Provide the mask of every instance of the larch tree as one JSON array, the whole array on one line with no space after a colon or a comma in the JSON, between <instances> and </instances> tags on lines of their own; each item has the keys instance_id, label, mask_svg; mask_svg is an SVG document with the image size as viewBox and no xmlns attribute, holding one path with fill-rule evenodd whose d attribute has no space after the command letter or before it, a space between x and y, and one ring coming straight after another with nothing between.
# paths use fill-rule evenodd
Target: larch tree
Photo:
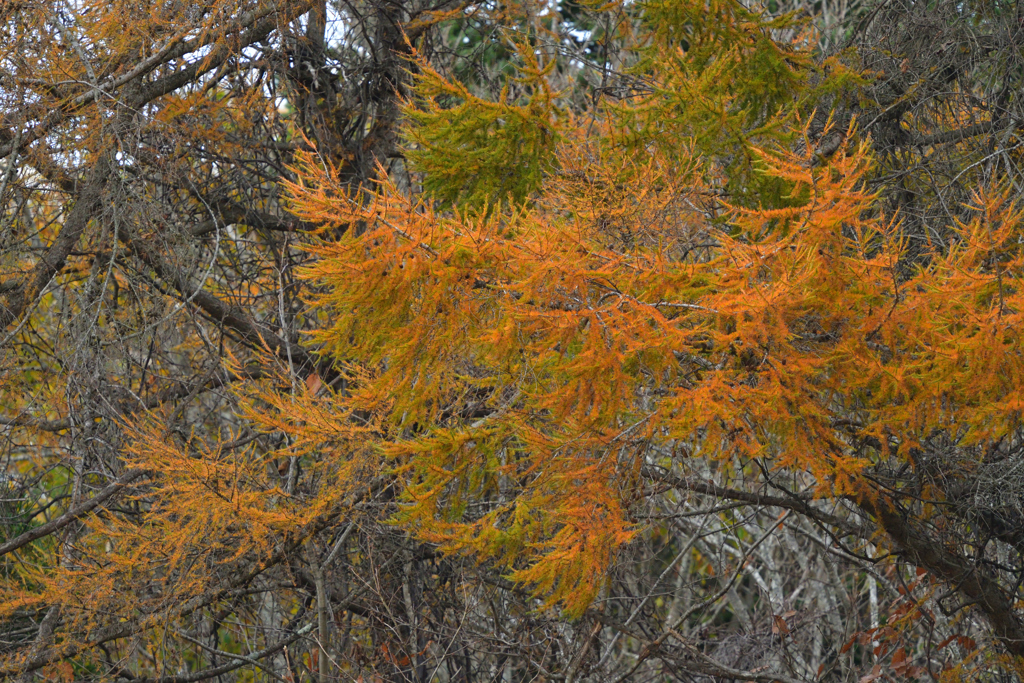
<instances>
[{"instance_id":1,"label":"larch tree","mask_svg":"<svg viewBox=\"0 0 1024 683\"><path fill-rule=\"evenodd\" d=\"M1018 186L1021 16L1015 4L994 1L763 7L731 0L615 2L280 2L136 3L29 0L2 5L0 224L5 430L1 544L0 673L19 680L188 682L209 680L342 681L722 681L1019 680L1024 674L1021 400L1022 213Z\"/></svg>"}]
</instances>

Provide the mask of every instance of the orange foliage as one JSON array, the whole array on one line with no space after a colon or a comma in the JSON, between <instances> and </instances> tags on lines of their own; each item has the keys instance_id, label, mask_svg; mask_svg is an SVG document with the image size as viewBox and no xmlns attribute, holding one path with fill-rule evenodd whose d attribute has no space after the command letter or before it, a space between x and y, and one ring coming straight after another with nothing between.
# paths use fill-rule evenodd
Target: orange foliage
<instances>
[{"instance_id":1,"label":"orange foliage","mask_svg":"<svg viewBox=\"0 0 1024 683\"><path fill-rule=\"evenodd\" d=\"M327 286L314 303L337 316L313 337L352 373L350 391L324 400L375 416L382 429L373 437L402 481L406 504L396 520L450 550L493 558L572 613L579 613L596 594L617 550L636 532L628 512L638 468L650 458L652 444L688 444L696 455L740 470L755 458L811 478L819 496L875 500L881 493L863 471L883 457L910 458L916 444L934 430L957 423L969 442L991 438L1019 420L1021 274L1021 213L1005 190L979 190L974 222L957 226L959 243L914 272L900 272L903 244L897 222L880 215L863 183L872 166L866 142L843 147L823 163L809 151L759 150L759 173L784 183L789 192L775 209L725 205L731 230L716 230L701 207L709 189L694 182L702 159L692 154L681 168L653 151L627 159L579 133L559 149L559 173L548 177L533 203L498 214L488 211L439 213L423 198L411 198L384 180L368 204L340 195L329 172L307 157L301 185L291 185L293 210L305 220L347 233L313 248L318 260L306 275ZM851 449L851 442L869 436L877 449Z\"/></svg>"}]
</instances>

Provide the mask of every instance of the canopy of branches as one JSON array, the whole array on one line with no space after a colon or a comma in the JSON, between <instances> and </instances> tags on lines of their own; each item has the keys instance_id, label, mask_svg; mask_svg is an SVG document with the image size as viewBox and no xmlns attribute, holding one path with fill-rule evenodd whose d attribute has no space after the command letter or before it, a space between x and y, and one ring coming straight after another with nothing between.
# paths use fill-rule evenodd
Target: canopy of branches
<instances>
[{"instance_id":1,"label":"canopy of branches","mask_svg":"<svg viewBox=\"0 0 1024 683\"><path fill-rule=\"evenodd\" d=\"M17 0L0 5L0 454L0 674L21 681L192 683L209 680L446 682L509 681L1016 681L1024 678L1024 207L1022 200L1024 9L1009 0L753 4L736 0L517 0L507 3L458 0L215 0L205 1Z\"/></svg>"}]
</instances>

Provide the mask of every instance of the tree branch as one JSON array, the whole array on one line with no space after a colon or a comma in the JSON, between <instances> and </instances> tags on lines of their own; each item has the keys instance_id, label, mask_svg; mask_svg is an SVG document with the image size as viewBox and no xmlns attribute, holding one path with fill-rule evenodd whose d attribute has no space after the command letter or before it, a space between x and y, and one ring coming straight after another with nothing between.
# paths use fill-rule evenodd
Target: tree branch
<instances>
[{"instance_id":1,"label":"tree branch","mask_svg":"<svg viewBox=\"0 0 1024 683\"><path fill-rule=\"evenodd\" d=\"M964 558L949 551L933 538L919 531L887 500L872 501L863 496L855 501L857 505L877 519L880 525L895 543L907 561L925 569L953 586L979 607L988 618L997 637L1011 654L1024 659L1024 631L1014 612L1012 596L1007 596L997 583L986 575L982 569Z\"/></svg>"},{"instance_id":2,"label":"tree branch","mask_svg":"<svg viewBox=\"0 0 1024 683\"><path fill-rule=\"evenodd\" d=\"M308 624L287 637L262 650L245 655L237 655L216 650L217 653L235 660L219 667L212 668L184 675L147 678L146 677L129 679L129 683L192 683L209 679L237 669L248 664L258 666L257 661L281 650L288 645L311 632L314 624ZM198 642L188 638L193 642Z\"/></svg>"},{"instance_id":3,"label":"tree branch","mask_svg":"<svg viewBox=\"0 0 1024 683\"><path fill-rule=\"evenodd\" d=\"M146 470L131 470L99 491L96 495L57 518L30 530L5 543L0 546L0 557L20 548L30 543L53 533L88 514L121 491L147 474Z\"/></svg>"},{"instance_id":4,"label":"tree branch","mask_svg":"<svg viewBox=\"0 0 1024 683\"><path fill-rule=\"evenodd\" d=\"M847 520L812 506L808 500L793 496L782 497L726 488L707 482L681 478L666 472L660 472L652 467L646 465L641 471L641 475L647 479L660 482L681 490L685 490L721 499L725 499L752 504L791 510L821 523L830 525L849 535L868 540L873 533Z\"/></svg>"},{"instance_id":5,"label":"tree branch","mask_svg":"<svg viewBox=\"0 0 1024 683\"><path fill-rule=\"evenodd\" d=\"M265 326L254 321L243 311L204 290L200 283L193 282L189 276L166 261L147 243L133 235L126 229L119 234L128 247L163 281L171 286L188 301L196 305L215 321L236 332L243 342L256 349L270 349L281 359L293 362L296 367L308 371L318 367L318 362L294 340L287 341Z\"/></svg>"}]
</instances>

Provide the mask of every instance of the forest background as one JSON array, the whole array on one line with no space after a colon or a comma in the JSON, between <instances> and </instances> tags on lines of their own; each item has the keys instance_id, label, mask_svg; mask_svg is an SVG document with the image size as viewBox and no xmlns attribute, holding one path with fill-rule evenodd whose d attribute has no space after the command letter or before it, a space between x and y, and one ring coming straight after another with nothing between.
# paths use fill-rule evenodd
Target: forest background
<instances>
[{"instance_id":1,"label":"forest background","mask_svg":"<svg viewBox=\"0 0 1024 683\"><path fill-rule=\"evenodd\" d=\"M4 0L0 5L0 453L0 676L21 682L378 681L1017 681L1024 678L1024 447L1021 424L1024 228L1020 204L1024 117L1024 12L1016 0L773 0L763 6L728 0L469 2L465 0Z\"/></svg>"}]
</instances>

